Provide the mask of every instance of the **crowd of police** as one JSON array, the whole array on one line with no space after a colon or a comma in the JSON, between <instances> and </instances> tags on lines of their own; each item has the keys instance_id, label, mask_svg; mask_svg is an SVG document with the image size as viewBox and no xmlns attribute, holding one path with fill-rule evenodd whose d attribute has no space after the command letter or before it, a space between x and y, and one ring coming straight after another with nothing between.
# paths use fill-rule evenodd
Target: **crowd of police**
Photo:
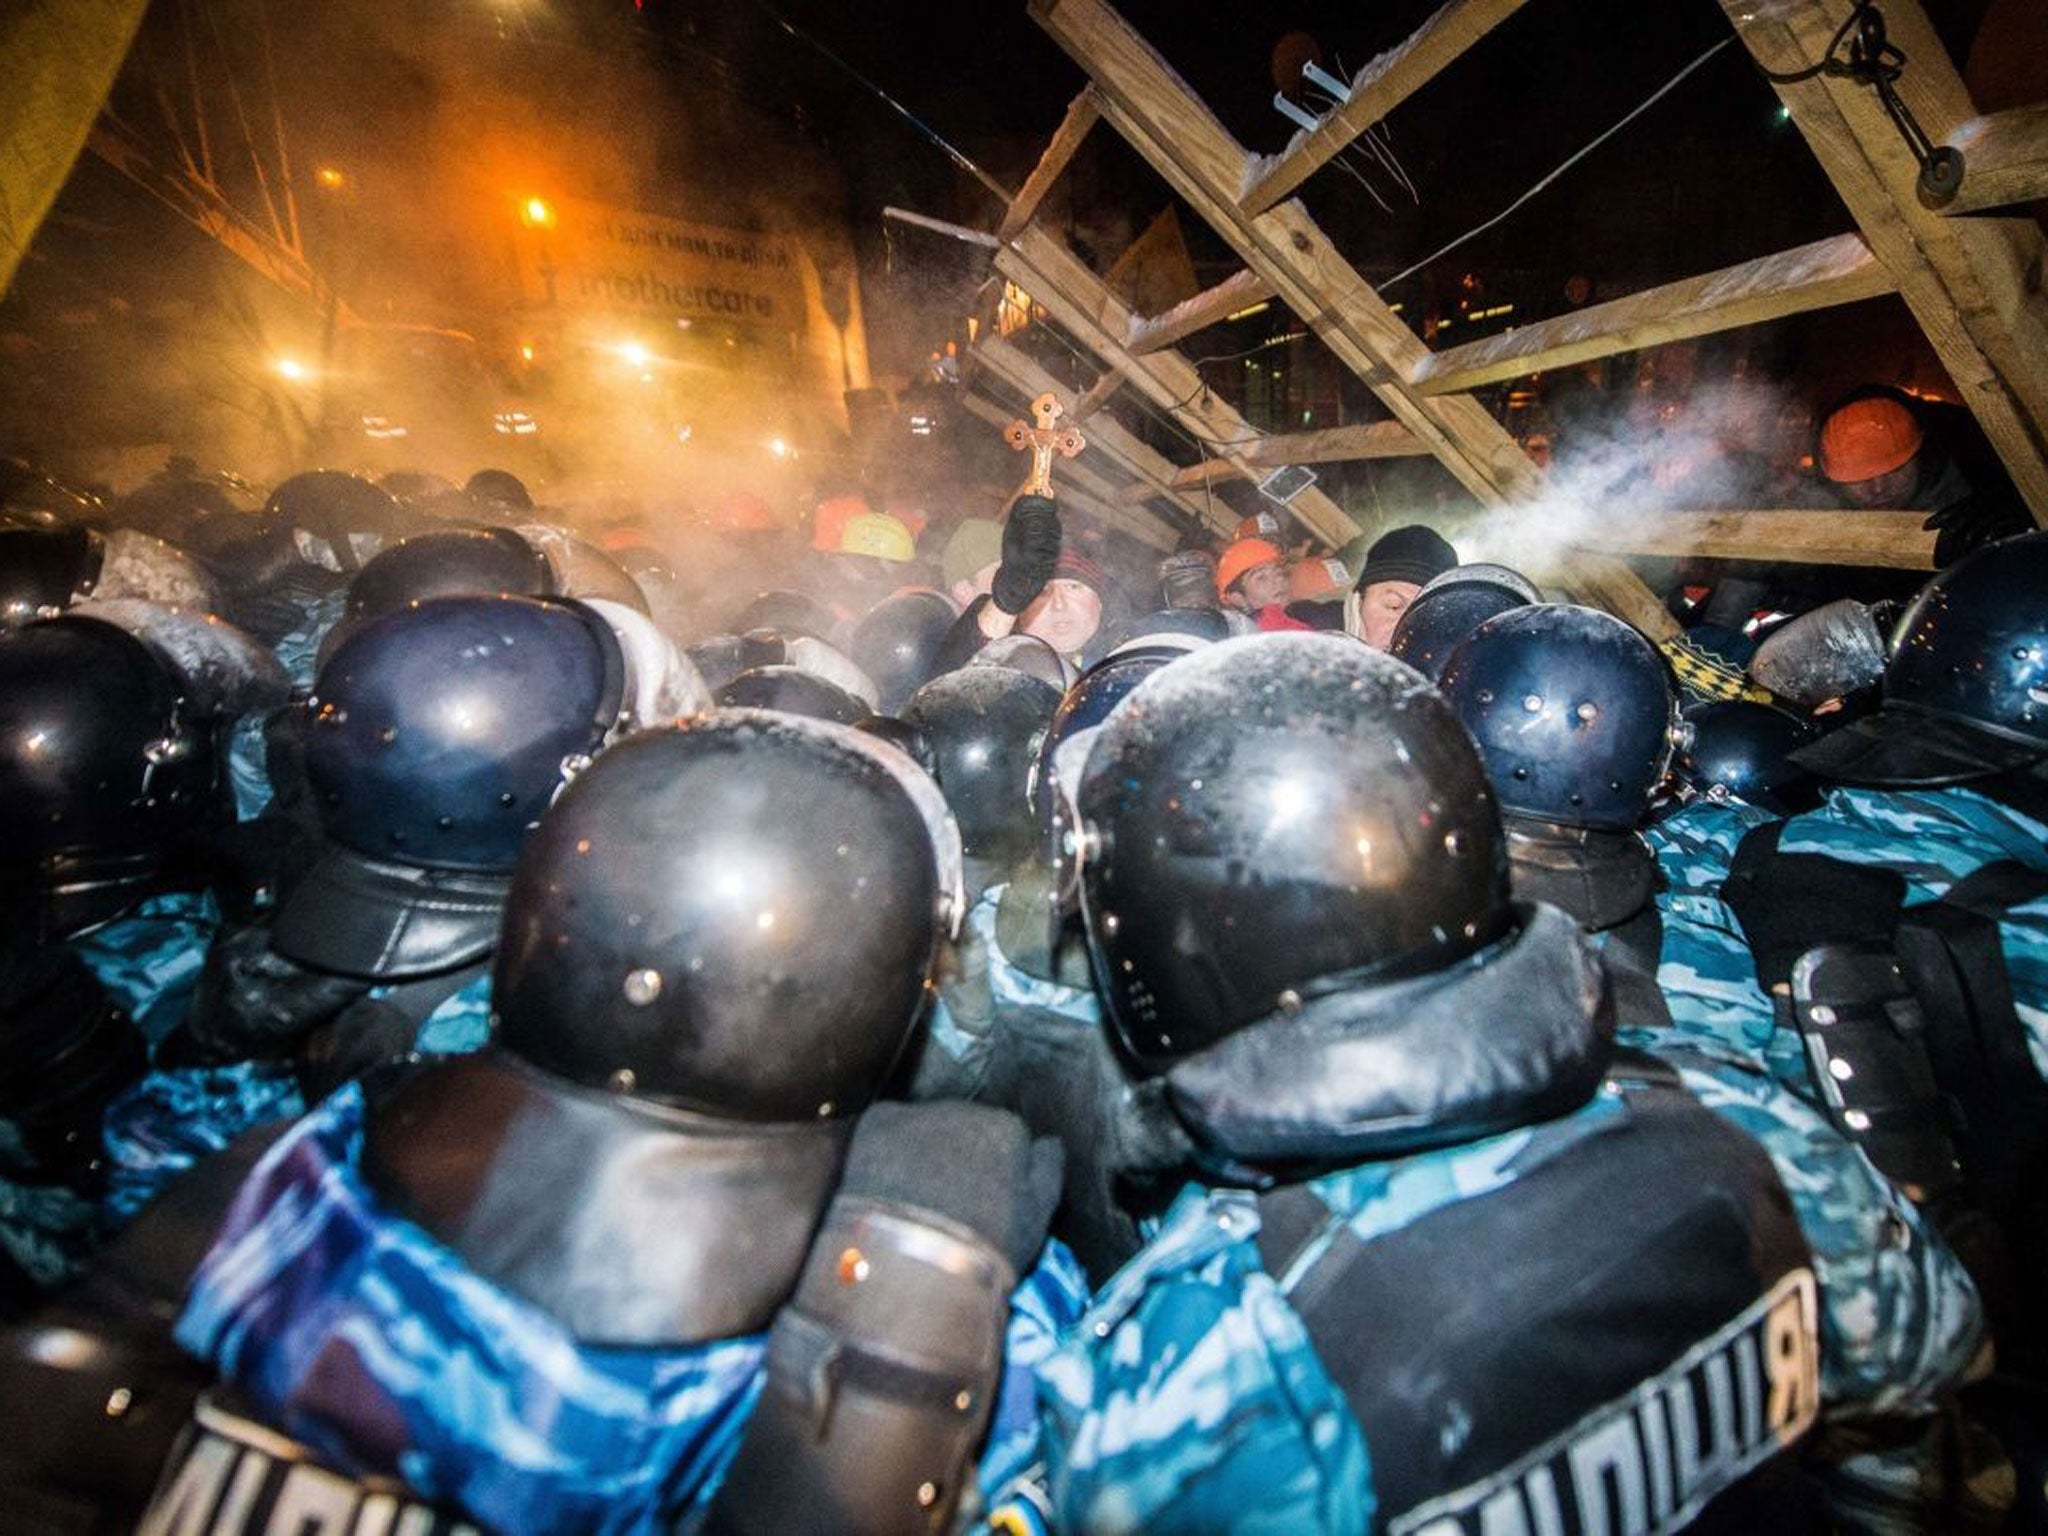
<instances>
[{"instance_id":1,"label":"crowd of police","mask_svg":"<svg viewBox=\"0 0 2048 1536\"><path fill-rule=\"evenodd\" d=\"M1897 611L1844 597L1752 634L1659 644L1410 525L1314 559L1291 555L1271 517L1121 580L1047 497L936 528L845 496L823 502L801 548L749 497L709 511L697 538L538 507L517 479L293 475L262 499L180 464L122 498L95 498L13 465L0 479L0 1516L8 1530L379 1536L486 1531L1318 1530L1429 1533L2040 1529L2048 1463L2048 1091L2048 534L1979 526Z\"/></svg>"}]
</instances>

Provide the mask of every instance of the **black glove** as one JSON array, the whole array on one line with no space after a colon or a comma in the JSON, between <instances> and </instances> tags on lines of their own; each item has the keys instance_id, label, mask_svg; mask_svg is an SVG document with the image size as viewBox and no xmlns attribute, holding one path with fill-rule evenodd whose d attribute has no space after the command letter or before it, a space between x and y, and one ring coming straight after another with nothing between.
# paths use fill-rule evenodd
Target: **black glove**
<instances>
[{"instance_id":1,"label":"black glove","mask_svg":"<svg viewBox=\"0 0 2048 1536\"><path fill-rule=\"evenodd\" d=\"M369 990L366 982L312 970L274 953L267 924L225 930L208 953L191 1011L183 1025L158 1052L176 1065L198 1065L284 1057L310 1031L333 1018Z\"/></svg>"},{"instance_id":2,"label":"black glove","mask_svg":"<svg viewBox=\"0 0 2048 1536\"><path fill-rule=\"evenodd\" d=\"M1793 965L1808 950L1827 943L1891 944L1906 894L1905 879L1895 871L1856 865L1822 855L1788 855L1775 852L1782 823L1770 823L1745 837L1721 886L1721 898L1737 916L1756 963L1759 981L1766 989L1789 982Z\"/></svg>"},{"instance_id":3,"label":"black glove","mask_svg":"<svg viewBox=\"0 0 2048 1536\"><path fill-rule=\"evenodd\" d=\"M1060 1144L1050 1139L1033 1140L1021 1121L1010 1112L956 1100L913 1105L881 1102L862 1114L840 1185L840 1194L930 1211L975 1232L1006 1257L1018 1277L1028 1273L1035 1262L1060 1193L1063 1169Z\"/></svg>"},{"instance_id":4,"label":"black glove","mask_svg":"<svg viewBox=\"0 0 2048 1536\"><path fill-rule=\"evenodd\" d=\"M2034 525L2022 509L2010 503L1973 494L1931 514L1922 524L1922 529L1939 532L1933 558L1937 568L1945 568L1981 546L2030 529Z\"/></svg>"},{"instance_id":5,"label":"black glove","mask_svg":"<svg viewBox=\"0 0 2048 1536\"><path fill-rule=\"evenodd\" d=\"M1062 532L1056 504L1048 498L1027 495L1019 497L1009 511L1003 530L1001 561L992 583L991 598L997 608L1010 615L1020 614L1036 598L1053 575L1060 551Z\"/></svg>"}]
</instances>

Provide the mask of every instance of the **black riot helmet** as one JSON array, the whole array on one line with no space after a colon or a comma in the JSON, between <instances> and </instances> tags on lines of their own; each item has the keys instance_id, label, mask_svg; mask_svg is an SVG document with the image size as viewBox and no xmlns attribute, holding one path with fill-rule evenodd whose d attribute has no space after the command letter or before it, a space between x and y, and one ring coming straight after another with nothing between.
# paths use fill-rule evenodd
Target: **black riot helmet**
<instances>
[{"instance_id":1,"label":"black riot helmet","mask_svg":"<svg viewBox=\"0 0 2048 1536\"><path fill-rule=\"evenodd\" d=\"M302 534L317 542L310 551L315 563L334 562L330 568L352 575L387 541L403 535L408 517L395 496L362 477L340 471L323 469L298 473L277 484L266 500L258 519L267 533Z\"/></svg>"},{"instance_id":2,"label":"black riot helmet","mask_svg":"<svg viewBox=\"0 0 2048 1536\"><path fill-rule=\"evenodd\" d=\"M1089 668L1063 696L1043 739L1033 777L1032 796L1036 825L1045 839L1045 856L1053 871L1054 926L1078 911L1078 870L1074 833L1077 822L1074 806L1082 769L1093 739L1113 710L1155 671L1211 642L1185 632L1149 634L1126 642Z\"/></svg>"},{"instance_id":3,"label":"black riot helmet","mask_svg":"<svg viewBox=\"0 0 2048 1536\"><path fill-rule=\"evenodd\" d=\"M1799 751L1798 761L1829 780L1886 787L1966 783L2048 760L2048 532L2037 531L1985 545L1928 581L1898 621L1882 683L1882 709Z\"/></svg>"},{"instance_id":4,"label":"black riot helmet","mask_svg":"<svg viewBox=\"0 0 2048 1536\"><path fill-rule=\"evenodd\" d=\"M450 597L430 600L364 625L329 660L316 679L305 765L327 836L362 853L420 867L510 870L527 834L569 773L600 750L619 716L624 686L622 655L609 627L579 604L509 597Z\"/></svg>"},{"instance_id":5,"label":"black riot helmet","mask_svg":"<svg viewBox=\"0 0 2048 1536\"><path fill-rule=\"evenodd\" d=\"M1209 646L1157 671L1114 711L1090 749L1077 796L1083 915L1093 967L1119 1039L1141 1065L1160 1071L1253 1023L1327 993L1439 971L1504 936L1515 924L1500 822L1482 765L1447 704L1408 667L1340 635L1290 633L1249 636Z\"/></svg>"},{"instance_id":6,"label":"black riot helmet","mask_svg":"<svg viewBox=\"0 0 2048 1536\"><path fill-rule=\"evenodd\" d=\"M1605 612L1571 605L1539 605L1511 610L1483 623L1454 652L1439 684L1480 748L1503 811L1571 827L1628 831L1643 822L1652 794L1669 767L1678 732L1677 694L1666 662L1641 632Z\"/></svg>"},{"instance_id":7,"label":"black riot helmet","mask_svg":"<svg viewBox=\"0 0 2048 1536\"><path fill-rule=\"evenodd\" d=\"M368 620L437 597L505 595L539 597L557 593L551 568L542 553L517 532L506 528L447 528L411 535L376 553L349 582L344 615L321 641L321 660L328 659L353 632Z\"/></svg>"},{"instance_id":8,"label":"black riot helmet","mask_svg":"<svg viewBox=\"0 0 2048 1536\"><path fill-rule=\"evenodd\" d=\"M613 748L565 793L530 841L513 881L493 983L500 1044L529 1063L572 1081L731 1120L817 1125L857 1113L879 1092L919 1015L941 934L958 920L959 845L934 784L895 750L854 730L785 715L735 710L640 735Z\"/></svg>"},{"instance_id":9,"label":"black riot helmet","mask_svg":"<svg viewBox=\"0 0 2048 1536\"><path fill-rule=\"evenodd\" d=\"M791 634L806 634L830 642L838 633L839 625L827 608L816 600L802 593L787 589L775 589L758 595L747 603L730 626L735 633L744 633L750 630L768 628Z\"/></svg>"},{"instance_id":10,"label":"black riot helmet","mask_svg":"<svg viewBox=\"0 0 2048 1536\"><path fill-rule=\"evenodd\" d=\"M1477 564L1457 566L1429 581L1410 603L1395 628L1388 646L1389 653L1419 670L1434 683L1441 678L1453 650L1484 621L1506 611L1539 602L1539 594L1520 574L1501 566Z\"/></svg>"},{"instance_id":11,"label":"black riot helmet","mask_svg":"<svg viewBox=\"0 0 2048 1536\"><path fill-rule=\"evenodd\" d=\"M1821 733L1816 725L1767 705L1745 700L1723 700L1707 702L1687 712L1685 737L1672 765L1677 774L1696 794L1717 802L1736 798L1781 817L1817 807L1822 796L1814 774L1791 760L1791 753L1817 740Z\"/></svg>"},{"instance_id":12,"label":"black riot helmet","mask_svg":"<svg viewBox=\"0 0 2048 1536\"><path fill-rule=\"evenodd\" d=\"M497 468L485 468L474 472L462 486L463 495L487 508L516 513L532 511L534 503L530 492L522 480L511 472Z\"/></svg>"},{"instance_id":13,"label":"black riot helmet","mask_svg":"<svg viewBox=\"0 0 2048 1536\"><path fill-rule=\"evenodd\" d=\"M1030 853L1037 839L1031 801L1032 776L1041 742L1062 697L1053 687L1019 671L1001 667L966 667L940 676L919 688L902 711L903 720L925 733L936 760L936 778L955 819L967 856L1007 867Z\"/></svg>"},{"instance_id":14,"label":"black riot helmet","mask_svg":"<svg viewBox=\"0 0 2048 1536\"><path fill-rule=\"evenodd\" d=\"M117 623L73 613L26 626L0 640L0 889L0 901L45 937L66 934L112 917L149 892L176 843L225 809L221 717L154 645Z\"/></svg>"},{"instance_id":15,"label":"black riot helmet","mask_svg":"<svg viewBox=\"0 0 2048 1536\"><path fill-rule=\"evenodd\" d=\"M781 663L748 667L714 692L720 707L770 710L850 725L872 713L868 704L843 688L799 666Z\"/></svg>"},{"instance_id":16,"label":"black riot helmet","mask_svg":"<svg viewBox=\"0 0 2048 1536\"><path fill-rule=\"evenodd\" d=\"M101 535L81 525L57 528L27 527L0 528L0 627L12 627L54 615L90 594L99 577L104 550Z\"/></svg>"},{"instance_id":17,"label":"black riot helmet","mask_svg":"<svg viewBox=\"0 0 2048 1536\"><path fill-rule=\"evenodd\" d=\"M1063 694L1077 679L1077 672L1071 662L1047 642L1035 636L1015 632L989 641L973 654L966 665L1001 667L1022 672L1048 684Z\"/></svg>"},{"instance_id":18,"label":"black riot helmet","mask_svg":"<svg viewBox=\"0 0 2048 1536\"><path fill-rule=\"evenodd\" d=\"M879 709L894 713L931 678L940 647L957 616L953 605L943 595L927 590L912 590L893 595L874 606L854 627L847 645L848 656L877 684Z\"/></svg>"}]
</instances>

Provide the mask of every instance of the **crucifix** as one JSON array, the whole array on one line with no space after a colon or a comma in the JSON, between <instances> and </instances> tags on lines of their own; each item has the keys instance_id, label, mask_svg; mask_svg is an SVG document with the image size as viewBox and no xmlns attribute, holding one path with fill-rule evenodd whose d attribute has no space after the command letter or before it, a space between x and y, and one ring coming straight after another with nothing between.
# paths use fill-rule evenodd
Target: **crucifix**
<instances>
[{"instance_id":1,"label":"crucifix","mask_svg":"<svg viewBox=\"0 0 2048 1536\"><path fill-rule=\"evenodd\" d=\"M1013 420L1004 430L1005 441L1014 450L1030 449L1033 456L1031 473L1022 492L1052 498L1051 466L1054 453L1069 459L1077 455L1086 447L1086 440L1075 427L1055 425L1065 410L1049 391L1033 400L1030 408L1037 425L1029 426L1022 420Z\"/></svg>"}]
</instances>

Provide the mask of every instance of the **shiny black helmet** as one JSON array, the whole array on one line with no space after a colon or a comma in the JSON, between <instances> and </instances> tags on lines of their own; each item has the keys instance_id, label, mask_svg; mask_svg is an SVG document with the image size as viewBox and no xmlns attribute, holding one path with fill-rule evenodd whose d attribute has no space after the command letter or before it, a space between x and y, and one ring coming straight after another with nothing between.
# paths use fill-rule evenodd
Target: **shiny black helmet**
<instances>
[{"instance_id":1,"label":"shiny black helmet","mask_svg":"<svg viewBox=\"0 0 2048 1536\"><path fill-rule=\"evenodd\" d=\"M1899 619L1883 680L1882 709L1799 751L1797 760L1824 778L1855 784L1907 786L1961 783L2023 768L2048 758L2048 566L2048 532L2036 531L1987 545L1934 576Z\"/></svg>"},{"instance_id":2,"label":"shiny black helmet","mask_svg":"<svg viewBox=\"0 0 2048 1536\"><path fill-rule=\"evenodd\" d=\"M973 654L967 665L1000 667L1021 672L1048 684L1064 695L1079 676L1072 663L1046 641L1028 634L1013 633L989 641Z\"/></svg>"},{"instance_id":3,"label":"shiny black helmet","mask_svg":"<svg viewBox=\"0 0 2048 1536\"><path fill-rule=\"evenodd\" d=\"M493 984L500 1044L534 1066L592 1088L621 1092L723 1119L818 1125L858 1113L880 1090L919 1016L941 935L959 919L959 845L935 786L894 749L852 730L784 715L735 710L641 735L615 747L561 797L527 847L513 882Z\"/></svg>"},{"instance_id":4,"label":"shiny black helmet","mask_svg":"<svg viewBox=\"0 0 2048 1536\"><path fill-rule=\"evenodd\" d=\"M534 506L530 491L519 477L508 471L496 468L485 468L472 473L462 488L464 495L488 509L515 512L530 512Z\"/></svg>"},{"instance_id":5,"label":"shiny black helmet","mask_svg":"<svg viewBox=\"0 0 2048 1536\"><path fill-rule=\"evenodd\" d=\"M1503 811L1568 826L1602 830L1631 830L1643 821L1653 792L1669 767L1678 732L1677 695L1668 666L1653 645L1632 627L1605 612L1569 605L1541 605L1515 609L1482 623L1454 652L1439 684L1480 749Z\"/></svg>"},{"instance_id":6,"label":"shiny black helmet","mask_svg":"<svg viewBox=\"0 0 2048 1536\"><path fill-rule=\"evenodd\" d=\"M1500 821L1481 762L1443 699L1407 667L1342 636L1291 633L1248 636L1207 647L1155 672L1114 711L1090 749L1077 796L1084 923L1097 982L1122 1043L1143 1066L1159 1071L1255 1022L1329 992L1439 971L1507 934L1514 924Z\"/></svg>"},{"instance_id":7,"label":"shiny black helmet","mask_svg":"<svg viewBox=\"0 0 2048 1536\"><path fill-rule=\"evenodd\" d=\"M850 725L873 712L867 703L845 689L804 668L784 663L747 667L714 692L720 707L769 710Z\"/></svg>"},{"instance_id":8,"label":"shiny black helmet","mask_svg":"<svg viewBox=\"0 0 2048 1536\"><path fill-rule=\"evenodd\" d=\"M1049 685L1019 671L997 667L967 667L942 675L919 688L902 711L902 718L928 738L936 761L936 778L959 829L966 855L1006 867L1030 854L1037 840L1037 824L1032 812L1032 775L1042 740L1062 697Z\"/></svg>"},{"instance_id":9,"label":"shiny black helmet","mask_svg":"<svg viewBox=\"0 0 2048 1536\"><path fill-rule=\"evenodd\" d=\"M1821 733L1817 725L1767 705L1738 699L1708 702L1686 712L1687 730L1673 764L1674 772L1696 794L1717 802L1736 798L1781 817L1817 807L1822 796L1814 774L1791 760L1791 753L1817 740Z\"/></svg>"},{"instance_id":10,"label":"shiny black helmet","mask_svg":"<svg viewBox=\"0 0 2048 1536\"><path fill-rule=\"evenodd\" d=\"M551 568L542 553L518 533L506 528L446 528L411 535L376 553L349 582L344 615L321 641L321 659L330 657L351 634L369 620L433 598L453 596L549 596L558 592Z\"/></svg>"},{"instance_id":11,"label":"shiny black helmet","mask_svg":"<svg viewBox=\"0 0 2048 1536\"><path fill-rule=\"evenodd\" d=\"M298 473L277 484L266 500L258 520L268 534L288 534L299 543L300 555L309 562L353 575L387 542L404 534L408 519L397 499L365 478L340 471L323 469Z\"/></svg>"},{"instance_id":12,"label":"shiny black helmet","mask_svg":"<svg viewBox=\"0 0 2048 1536\"><path fill-rule=\"evenodd\" d=\"M1117 705L1157 670L1211 642L1183 633L1147 635L1126 643L1087 669L1064 694L1043 738L1032 780L1032 798L1036 824L1045 841L1044 852L1054 871L1055 922L1078 911L1074 800L1091 741Z\"/></svg>"},{"instance_id":13,"label":"shiny black helmet","mask_svg":"<svg viewBox=\"0 0 2048 1536\"><path fill-rule=\"evenodd\" d=\"M211 688L203 660L195 678L148 635L158 620L206 629L207 619L123 602L101 616L72 613L32 624L0 639L0 896L21 922L46 935L61 935L107 920L150 892L177 843L227 814L223 737L237 700ZM251 641L248 654L270 662L273 703L283 701L282 674ZM241 636L214 620L222 644Z\"/></svg>"},{"instance_id":14,"label":"shiny black helmet","mask_svg":"<svg viewBox=\"0 0 2048 1536\"><path fill-rule=\"evenodd\" d=\"M931 679L939 650L957 615L952 603L936 591L912 590L893 595L874 606L854 627L847 646L849 657L877 684L879 708L886 712L897 712L914 692Z\"/></svg>"},{"instance_id":15,"label":"shiny black helmet","mask_svg":"<svg viewBox=\"0 0 2048 1536\"><path fill-rule=\"evenodd\" d=\"M543 555L552 572L553 591L578 599L600 599L634 609L644 615L651 612L646 593L624 566L604 550L551 525L522 521L515 530Z\"/></svg>"},{"instance_id":16,"label":"shiny black helmet","mask_svg":"<svg viewBox=\"0 0 2048 1536\"><path fill-rule=\"evenodd\" d=\"M1505 611L1539 602L1539 594L1520 574L1501 566L1477 564L1457 566L1428 582L1410 603L1394 629L1388 648L1389 653L1419 670L1432 682L1439 681L1454 649L1483 622Z\"/></svg>"},{"instance_id":17,"label":"shiny black helmet","mask_svg":"<svg viewBox=\"0 0 2048 1536\"><path fill-rule=\"evenodd\" d=\"M0 528L0 627L13 627L56 614L90 594L99 577L104 548L100 535L84 526Z\"/></svg>"},{"instance_id":18,"label":"shiny black helmet","mask_svg":"<svg viewBox=\"0 0 2048 1536\"><path fill-rule=\"evenodd\" d=\"M731 628L737 634L760 628L770 628L790 634L807 634L829 642L838 634L839 626L829 610L816 600L802 593L787 589L775 589L758 595L747 603L733 621Z\"/></svg>"},{"instance_id":19,"label":"shiny black helmet","mask_svg":"<svg viewBox=\"0 0 2048 1536\"><path fill-rule=\"evenodd\" d=\"M566 601L474 596L435 598L365 624L327 661L315 683L305 765L324 830L332 840L365 854L413 866L510 870L527 835L563 782L599 751L619 720L625 684L622 653L610 628L587 608Z\"/></svg>"}]
</instances>

